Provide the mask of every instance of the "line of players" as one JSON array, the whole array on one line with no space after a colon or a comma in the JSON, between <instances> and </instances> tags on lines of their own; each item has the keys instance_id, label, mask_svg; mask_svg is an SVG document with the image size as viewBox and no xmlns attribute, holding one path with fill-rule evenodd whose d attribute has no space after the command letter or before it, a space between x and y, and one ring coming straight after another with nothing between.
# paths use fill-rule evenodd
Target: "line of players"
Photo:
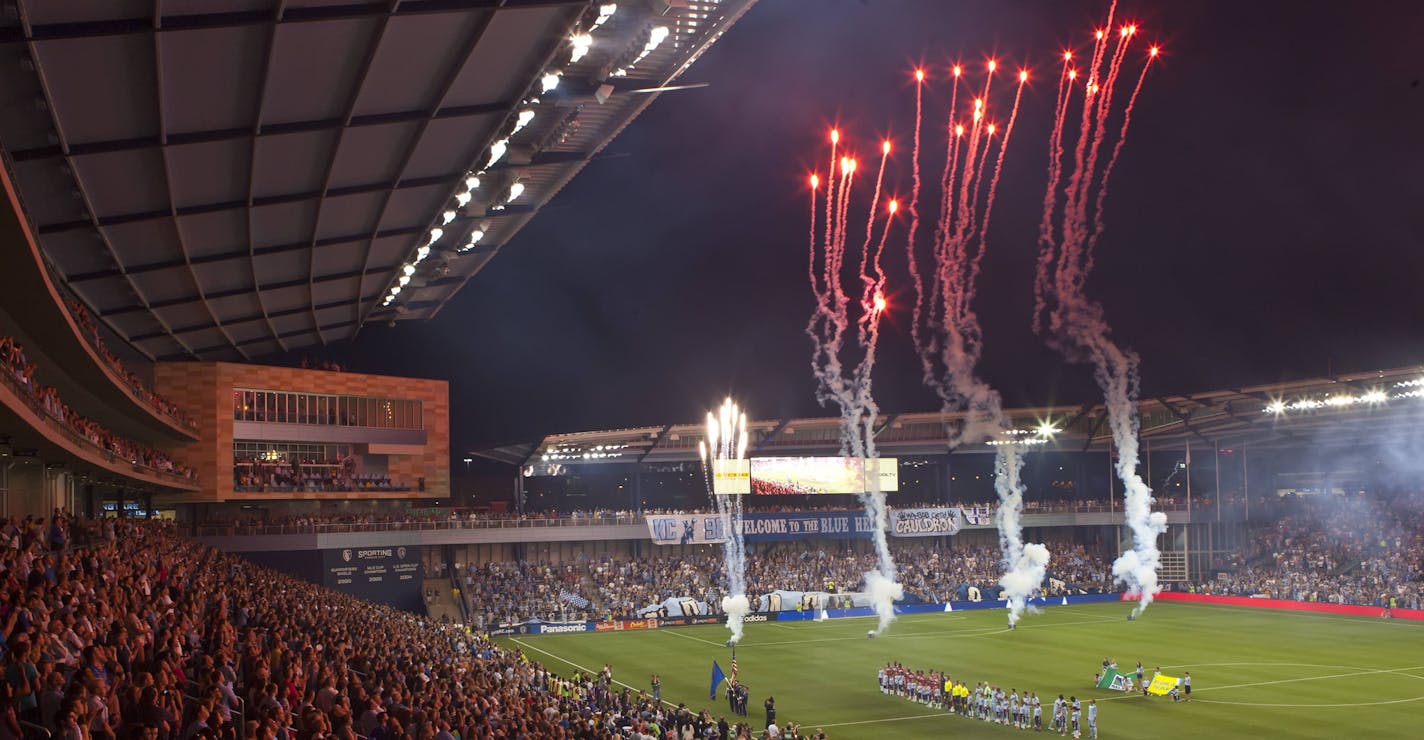
<instances>
[{"instance_id":1,"label":"line of players","mask_svg":"<svg viewBox=\"0 0 1424 740\"><path fill-rule=\"evenodd\" d=\"M1023 730L1043 731L1043 706L1036 692L1025 692L1022 696L1013 688L1006 694L1002 688L978 681L972 690L967 683L957 681L941 672L927 672L911 670L897 663L888 663L877 673L882 694L900 696L968 718L989 721ZM1064 735L1071 730L1073 738L1081 737L1082 703L1074 696L1066 698L1061 694L1053 701L1050 730ZM1094 698L1087 705L1087 728L1090 738L1097 738L1097 704Z\"/></svg>"}]
</instances>

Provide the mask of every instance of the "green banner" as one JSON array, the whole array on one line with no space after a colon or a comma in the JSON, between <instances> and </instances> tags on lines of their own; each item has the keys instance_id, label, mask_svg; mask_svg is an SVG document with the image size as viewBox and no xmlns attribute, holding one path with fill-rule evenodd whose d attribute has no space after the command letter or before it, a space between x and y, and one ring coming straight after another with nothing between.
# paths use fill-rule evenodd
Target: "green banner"
<instances>
[{"instance_id":1,"label":"green banner","mask_svg":"<svg viewBox=\"0 0 1424 740\"><path fill-rule=\"evenodd\" d=\"M1125 691L1129 690L1129 686L1133 679L1130 674L1111 669L1107 669L1101 676L1097 686L1098 688L1119 691Z\"/></svg>"}]
</instances>

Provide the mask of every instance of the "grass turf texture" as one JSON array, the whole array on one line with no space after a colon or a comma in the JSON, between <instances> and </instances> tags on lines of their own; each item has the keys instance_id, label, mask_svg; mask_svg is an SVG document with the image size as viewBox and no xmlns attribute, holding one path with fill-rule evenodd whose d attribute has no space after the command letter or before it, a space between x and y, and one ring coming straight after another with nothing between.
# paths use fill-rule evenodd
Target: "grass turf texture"
<instances>
[{"instance_id":1,"label":"grass turf texture","mask_svg":"<svg viewBox=\"0 0 1424 740\"><path fill-rule=\"evenodd\" d=\"M1049 607L1008 632L1002 609L901 616L883 637L866 639L874 619L749 624L738 650L739 678L750 687L750 720L758 729L765 724L762 704L768 694L776 697L779 725L791 720L810 730L822 726L832 738L1014 737L1023 731L948 714L878 690L876 671L889 660L913 669L945 671L951 678L1039 692L1048 726L1053 697L1076 695L1082 702L1085 739L1087 700L1099 700L1099 737L1272 737L1317 738L1416 736L1424 709L1424 623L1181 603L1155 603L1138 621L1127 621L1128 603ZM711 625L643 631L527 636L499 639L563 676L612 664L616 681L647 692L654 671L663 678L663 700L728 716L722 691L715 702L707 698L713 659L730 672L727 628ZM1148 677L1159 664L1164 674L1193 673L1192 703L1096 689L1091 681L1106 656L1114 657L1125 671L1141 659Z\"/></svg>"}]
</instances>

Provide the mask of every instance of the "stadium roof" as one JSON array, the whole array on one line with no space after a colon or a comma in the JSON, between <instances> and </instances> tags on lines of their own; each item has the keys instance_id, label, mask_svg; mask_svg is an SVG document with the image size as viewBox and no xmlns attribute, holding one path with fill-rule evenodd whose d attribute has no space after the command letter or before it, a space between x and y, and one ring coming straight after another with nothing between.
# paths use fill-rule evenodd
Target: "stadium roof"
<instances>
[{"instance_id":1,"label":"stadium roof","mask_svg":"<svg viewBox=\"0 0 1424 740\"><path fill-rule=\"evenodd\" d=\"M1424 415L1424 368L1407 368L1193 394L1144 398L1139 403L1142 441L1157 449L1170 449L1196 443L1213 450L1217 445L1258 449L1293 448L1350 444L1418 427ZM475 451L477 455L513 465L528 466L529 473L556 472L559 467L588 464L682 462L699 459L699 443L707 436L704 423L550 435L536 442ZM1088 404L1080 407L1007 409L1015 431L998 439L956 446L954 454L993 452L1002 443L1027 444L1031 449L1073 452L1105 451L1112 440L1103 404ZM748 456L783 455L838 455L840 447L840 418L825 418L748 421ZM880 455L906 457L949 453L949 435L966 413L883 414L876 423L876 443Z\"/></svg>"},{"instance_id":2,"label":"stadium roof","mask_svg":"<svg viewBox=\"0 0 1424 740\"><path fill-rule=\"evenodd\" d=\"M240 359L353 337L366 322L431 318L517 231L740 16L755 0L212 0L166 3L159 0L19 0L0 11L0 139L34 234L53 271L106 325L152 359Z\"/></svg>"}]
</instances>

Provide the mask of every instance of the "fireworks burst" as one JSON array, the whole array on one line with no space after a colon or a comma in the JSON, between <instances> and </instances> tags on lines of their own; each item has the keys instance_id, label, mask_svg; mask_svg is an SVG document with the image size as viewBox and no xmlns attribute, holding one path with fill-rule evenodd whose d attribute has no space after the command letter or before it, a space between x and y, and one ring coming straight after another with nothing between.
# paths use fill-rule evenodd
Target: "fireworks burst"
<instances>
[{"instance_id":1,"label":"fireworks burst","mask_svg":"<svg viewBox=\"0 0 1424 740\"><path fill-rule=\"evenodd\" d=\"M706 437L699 447L707 490L717 509L723 529L724 569L727 581L727 595L721 599L722 610L728 616L727 625L732 634L730 642L736 645L743 637L743 619L750 610L745 579L746 560L745 541L742 532L743 507L741 496L735 493L718 493L716 481L723 476L736 473L745 466L748 441L746 414L729 397L716 412L708 412Z\"/></svg>"}]
</instances>

